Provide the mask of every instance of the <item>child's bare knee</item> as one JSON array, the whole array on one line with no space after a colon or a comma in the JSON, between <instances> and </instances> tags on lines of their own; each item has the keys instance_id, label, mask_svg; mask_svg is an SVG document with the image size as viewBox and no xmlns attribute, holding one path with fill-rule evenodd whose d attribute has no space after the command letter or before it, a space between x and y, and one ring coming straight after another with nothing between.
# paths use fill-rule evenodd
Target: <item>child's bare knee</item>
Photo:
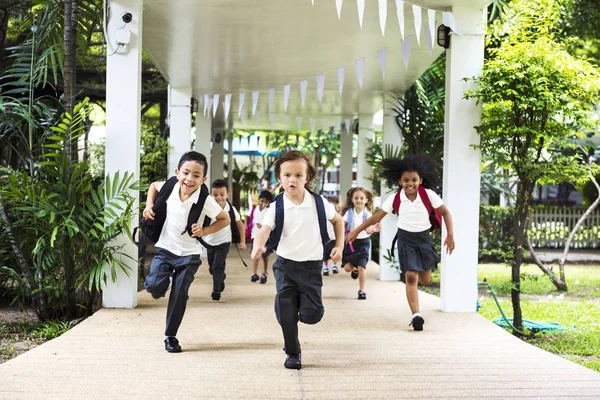
<instances>
[{"instance_id":1,"label":"child's bare knee","mask_svg":"<svg viewBox=\"0 0 600 400\"><path fill-rule=\"evenodd\" d=\"M417 285L418 280L418 276L416 272L412 271L407 271L406 274L406 284L409 285Z\"/></svg>"}]
</instances>

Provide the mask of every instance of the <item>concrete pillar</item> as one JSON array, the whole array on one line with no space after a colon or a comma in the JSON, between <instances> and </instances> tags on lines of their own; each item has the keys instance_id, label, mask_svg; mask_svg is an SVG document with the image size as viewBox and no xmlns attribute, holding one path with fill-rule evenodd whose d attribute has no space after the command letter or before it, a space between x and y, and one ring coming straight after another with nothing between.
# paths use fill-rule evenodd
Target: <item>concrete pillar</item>
<instances>
[{"instance_id":1,"label":"concrete pillar","mask_svg":"<svg viewBox=\"0 0 600 400\"><path fill-rule=\"evenodd\" d=\"M212 180L224 178L224 140L226 140L226 129L224 117L224 113L221 106L212 120L212 124L211 128L212 134L212 144L211 167L212 172L211 177Z\"/></svg>"},{"instance_id":2,"label":"concrete pillar","mask_svg":"<svg viewBox=\"0 0 600 400\"><path fill-rule=\"evenodd\" d=\"M199 111L196 115L196 130L195 151L196 151L202 154L206 157L208 166L207 181L210 185L210 177L212 173L211 168L211 119L209 116L205 116L201 113Z\"/></svg>"},{"instance_id":3,"label":"concrete pillar","mask_svg":"<svg viewBox=\"0 0 600 400\"><path fill-rule=\"evenodd\" d=\"M131 42L122 50L107 58L106 89L106 135L105 158L105 173L111 175L117 172L123 173L128 172L134 174L134 180L139 180L140 151L141 87L142 31L142 6L138 0L116 0L111 3L111 18L107 26L108 38L114 48L117 48L114 40L117 30L124 24L119 16L126 12L131 13L134 19L125 27L131 31ZM116 281L112 283L111 274L107 271L108 280L103 292L103 306L117 308L134 308L137 304L138 264L138 248L124 235L115 240L111 245L123 245L120 251L123 255L121 259L129 268L128 275L116 266ZM133 228L138 225L138 216L135 212L131 222ZM132 209L137 210L138 204L137 199ZM133 197L138 198L135 192Z\"/></svg>"},{"instance_id":4,"label":"concrete pillar","mask_svg":"<svg viewBox=\"0 0 600 400\"><path fill-rule=\"evenodd\" d=\"M357 186L362 187L370 191L373 191L373 183L371 178L372 172L372 168L367 162L366 156L368 153L369 148L373 143L374 136L373 123L373 116L369 115L360 115L359 120L358 148L357 155Z\"/></svg>"},{"instance_id":5,"label":"concrete pillar","mask_svg":"<svg viewBox=\"0 0 600 400\"><path fill-rule=\"evenodd\" d=\"M463 93L472 84L462 79L480 75L482 70L484 57L484 35L485 19L483 10L479 8L453 7L452 11L464 36L452 35L450 47L447 54L446 83L445 133L444 142L443 199L453 217L456 248L451 256L442 253L441 282L441 310L449 312L475 312L477 299L478 240L480 193L480 152L473 149L473 145L479 144L479 136L473 127L480 124L481 110L474 100L464 100ZM447 234L444 227L443 238Z\"/></svg>"},{"instance_id":6,"label":"concrete pillar","mask_svg":"<svg viewBox=\"0 0 600 400\"><path fill-rule=\"evenodd\" d=\"M233 145L233 140L234 136L233 125L233 113L230 112L228 118L227 141L228 139L228 160L227 164L228 170L228 191L230 194L232 200L233 197L233 172L234 168Z\"/></svg>"},{"instance_id":7,"label":"concrete pillar","mask_svg":"<svg viewBox=\"0 0 600 400\"><path fill-rule=\"evenodd\" d=\"M397 216L393 215L389 215L382 220L380 234L379 279L386 281L396 281L400 279L399 271L388 261L384 258L388 253L393 239L397 231ZM384 149L388 143L396 148L400 149L402 145L402 139L401 132L396 124L394 111L391 108L392 101L386 92L384 98L383 136L382 145ZM392 196L396 193L394 188L388 188L382 180L381 187L381 202L383 203L388 196Z\"/></svg>"},{"instance_id":8,"label":"concrete pillar","mask_svg":"<svg viewBox=\"0 0 600 400\"><path fill-rule=\"evenodd\" d=\"M347 191L352 187L352 178L353 156L353 141L352 122L350 127L345 126L345 124L342 124L343 129L340 130L341 140L340 175L340 203L342 203L345 199Z\"/></svg>"},{"instance_id":9,"label":"concrete pillar","mask_svg":"<svg viewBox=\"0 0 600 400\"><path fill-rule=\"evenodd\" d=\"M192 92L191 88L174 88L169 85L169 102L168 106L169 112L169 130L170 134L169 138L168 169L168 177L173 176L178 166L178 161L184 153L191 150L191 104Z\"/></svg>"}]
</instances>

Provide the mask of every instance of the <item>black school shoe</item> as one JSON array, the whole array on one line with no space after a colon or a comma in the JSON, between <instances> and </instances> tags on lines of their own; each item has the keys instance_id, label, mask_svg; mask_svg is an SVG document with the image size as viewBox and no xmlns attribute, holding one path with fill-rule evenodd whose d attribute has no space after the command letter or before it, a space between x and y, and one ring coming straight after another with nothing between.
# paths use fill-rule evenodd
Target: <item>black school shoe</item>
<instances>
[{"instance_id":1,"label":"black school shoe","mask_svg":"<svg viewBox=\"0 0 600 400\"><path fill-rule=\"evenodd\" d=\"M262 274L262 276L260 278L260 284L265 284L267 281L268 277L268 273L266 274Z\"/></svg>"},{"instance_id":2,"label":"black school shoe","mask_svg":"<svg viewBox=\"0 0 600 400\"><path fill-rule=\"evenodd\" d=\"M251 276L251 282L256 282L261 278L257 275L255 274Z\"/></svg>"},{"instance_id":3,"label":"black school shoe","mask_svg":"<svg viewBox=\"0 0 600 400\"><path fill-rule=\"evenodd\" d=\"M182 352L182 349L178 341L175 337L168 337L168 338L164 340L165 344L165 350L170 353L177 353Z\"/></svg>"},{"instance_id":4,"label":"black school shoe","mask_svg":"<svg viewBox=\"0 0 600 400\"><path fill-rule=\"evenodd\" d=\"M359 289L358 294L358 299L361 300L365 300L366 298L366 293L364 291L360 291Z\"/></svg>"},{"instance_id":5,"label":"black school shoe","mask_svg":"<svg viewBox=\"0 0 600 400\"><path fill-rule=\"evenodd\" d=\"M351 275L352 279L356 279L355 280L359 278L359 272L357 268L351 271Z\"/></svg>"},{"instance_id":6,"label":"black school shoe","mask_svg":"<svg viewBox=\"0 0 600 400\"><path fill-rule=\"evenodd\" d=\"M219 301L221 297L221 293L219 292L213 291L211 295L212 300L217 301Z\"/></svg>"},{"instance_id":7,"label":"black school shoe","mask_svg":"<svg viewBox=\"0 0 600 400\"><path fill-rule=\"evenodd\" d=\"M301 356L298 352L298 354L289 354L286 359L284 363L284 367L287 369L294 369L298 370L302 368L301 361Z\"/></svg>"},{"instance_id":8,"label":"black school shoe","mask_svg":"<svg viewBox=\"0 0 600 400\"><path fill-rule=\"evenodd\" d=\"M424 320L421 316L414 316L409 326L413 326L413 329L416 331L421 331L423 330Z\"/></svg>"}]
</instances>

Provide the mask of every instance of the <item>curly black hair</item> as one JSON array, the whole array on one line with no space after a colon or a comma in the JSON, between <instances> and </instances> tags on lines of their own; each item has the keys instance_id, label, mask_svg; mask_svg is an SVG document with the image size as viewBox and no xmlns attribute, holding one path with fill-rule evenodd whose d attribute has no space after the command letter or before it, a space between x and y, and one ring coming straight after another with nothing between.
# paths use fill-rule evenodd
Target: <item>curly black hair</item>
<instances>
[{"instance_id":1,"label":"curly black hair","mask_svg":"<svg viewBox=\"0 0 600 400\"><path fill-rule=\"evenodd\" d=\"M381 176L385 180L388 187L391 188L400 187L399 181L404 172L416 172L422 179L422 184L425 188L434 189L439 185L439 179L435 163L425 154L416 154L412 155L408 155L403 158L387 158L382 161L383 170Z\"/></svg>"}]
</instances>

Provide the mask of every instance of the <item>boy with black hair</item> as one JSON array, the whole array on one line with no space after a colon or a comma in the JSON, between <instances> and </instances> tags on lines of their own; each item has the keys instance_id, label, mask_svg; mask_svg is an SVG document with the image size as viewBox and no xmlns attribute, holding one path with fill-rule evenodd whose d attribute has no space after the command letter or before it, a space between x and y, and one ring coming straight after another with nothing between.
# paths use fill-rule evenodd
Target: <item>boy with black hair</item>
<instances>
[{"instance_id":1,"label":"boy with black hair","mask_svg":"<svg viewBox=\"0 0 600 400\"><path fill-rule=\"evenodd\" d=\"M211 296L214 301L219 301L222 293L225 288L225 277L226 259L230 248L231 242L235 244L239 243L241 250L246 248L245 226L241 221L240 214L234 206L230 204L228 200L229 196L227 180L221 179L216 179L211 186L211 195L219 205L230 217L231 221L230 225L215 233L203 237L200 242L207 248L207 256L209 267L209 271L213 278L213 288ZM204 226L209 226L217 222L217 219L206 217L204 220Z\"/></svg>"},{"instance_id":2,"label":"boy with black hair","mask_svg":"<svg viewBox=\"0 0 600 400\"><path fill-rule=\"evenodd\" d=\"M153 182L149 188L143 217L148 220L156 220L160 235L155 245L157 250L150 268L150 272L145 281L145 288L156 299L164 297L169 287L169 283L172 277L172 285L168 303L165 334L165 348L167 352L177 353L182 351L176 336L186 308L189 288L201 263L202 246L197 239L216 232L229 225L230 217L208 193L204 184L208 168L205 156L195 151L190 151L182 155L175 171L176 176L171 178L166 182ZM201 213L215 219L216 223L207 227L203 227L197 223Z\"/></svg>"},{"instance_id":3,"label":"boy with black hair","mask_svg":"<svg viewBox=\"0 0 600 400\"><path fill-rule=\"evenodd\" d=\"M258 207L254 209L252 232L252 240L254 238L262 226L262 221L273 198L272 192L266 190L260 191L259 198ZM264 271L260 278L257 273L258 269L259 259L253 260L253 274L251 278L252 283L260 280L260 284L266 284L268 277L268 259L272 251L266 251L262 256Z\"/></svg>"}]
</instances>

